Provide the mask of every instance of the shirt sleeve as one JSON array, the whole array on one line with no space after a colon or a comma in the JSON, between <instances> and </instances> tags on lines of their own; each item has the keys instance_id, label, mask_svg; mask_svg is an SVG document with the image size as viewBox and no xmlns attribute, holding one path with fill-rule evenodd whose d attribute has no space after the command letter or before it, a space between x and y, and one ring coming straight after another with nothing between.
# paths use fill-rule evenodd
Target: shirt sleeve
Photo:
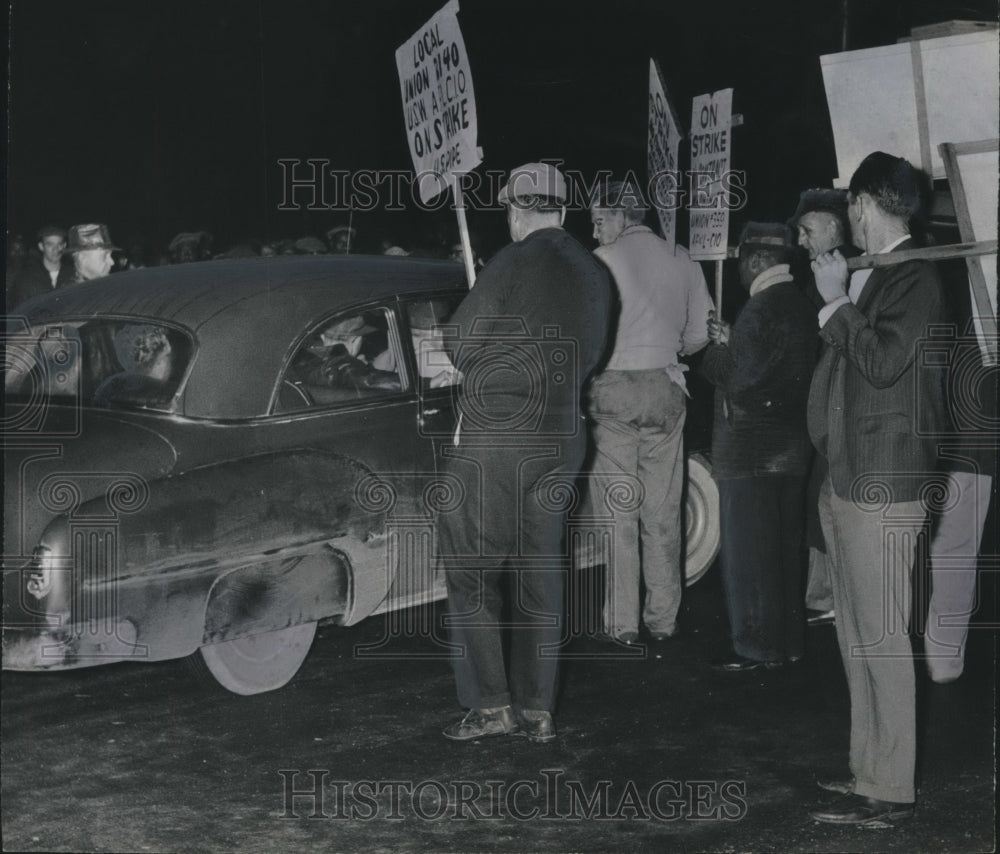
<instances>
[{"instance_id":1,"label":"shirt sleeve","mask_svg":"<svg viewBox=\"0 0 1000 854\"><path fill-rule=\"evenodd\" d=\"M689 261L692 266L691 275L688 282L687 318L681 338L681 355L692 355L705 347L709 340L707 326L708 314L715 306L709 294L703 271L700 264L694 261Z\"/></svg>"},{"instance_id":2,"label":"shirt sleeve","mask_svg":"<svg viewBox=\"0 0 1000 854\"><path fill-rule=\"evenodd\" d=\"M819 311L818 320L820 328L824 327L835 312L843 305L851 303L849 296L845 295L827 304Z\"/></svg>"}]
</instances>

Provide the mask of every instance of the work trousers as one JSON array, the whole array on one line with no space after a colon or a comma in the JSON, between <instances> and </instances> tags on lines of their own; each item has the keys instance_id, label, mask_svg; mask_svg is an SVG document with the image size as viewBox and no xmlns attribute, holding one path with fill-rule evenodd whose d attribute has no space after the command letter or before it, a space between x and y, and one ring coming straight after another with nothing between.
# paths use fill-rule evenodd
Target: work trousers
<instances>
[{"instance_id":1,"label":"work trousers","mask_svg":"<svg viewBox=\"0 0 1000 854\"><path fill-rule=\"evenodd\" d=\"M638 632L640 612L640 572L646 591L641 620L650 631L674 634L683 588L681 556L682 534L681 504L684 482L683 431L687 406L683 390L662 370L606 371L592 381L589 412L593 420L594 459L590 499L597 515L608 514L613 521L613 549L607 569L603 618L606 631L615 636Z\"/></svg>"},{"instance_id":2,"label":"work trousers","mask_svg":"<svg viewBox=\"0 0 1000 854\"><path fill-rule=\"evenodd\" d=\"M768 476L719 479L722 575L730 624L733 649L739 656L765 662L802 658L804 644L804 614L801 587L805 514L804 501L806 478L802 475L773 475Z\"/></svg>"},{"instance_id":3,"label":"work trousers","mask_svg":"<svg viewBox=\"0 0 1000 854\"><path fill-rule=\"evenodd\" d=\"M808 609L825 612L833 610L833 600L831 574L829 559L826 553L815 548L809 548L807 579L805 595L805 604Z\"/></svg>"},{"instance_id":4,"label":"work trousers","mask_svg":"<svg viewBox=\"0 0 1000 854\"><path fill-rule=\"evenodd\" d=\"M912 596L912 571L918 534L925 528L926 514L919 501L860 504L834 495L828 478L820 490L819 511L832 571L836 630L850 694L851 722L849 763L858 795L902 803L913 802L916 747L915 680L911 642L908 630Z\"/></svg>"},{"instance_id":5,"label":"work trousers","mask_svg":"<svg viewBox=\"0 0 1000 854\"><path fill-rule=\"evenodd\" d=\"M992 477L968 472L954 472L949 475L950 485L948 506L937 519L930 547L931 575L931 593L924 642L927 667L932 679L939 682L951 681L960 676L964 668L964 657L970 618L975 609L977 557L990 500Z\"/></svg>"},{"instance_id":6,"label":"work trousers","mask_svg":"<svg viewBox=\"0 0 1000 854\"><path fill-rule=\"evenodd\" d=\"M469 708L494 708L511 704L520 709L552 711L555 705L559 647L568 640L564 598L569 561L564 546L565 517L586 449L586 434L582 431L571 439L499 438L491 444L467 444L443 449L442 472L446 489L459 485L460 498L438 516L439 550L446 576L449 603L448 624L453 645L452 662L460 705ZM509 659L505 667L504 632L509 629Z\"/></svg>"}]
</instances>

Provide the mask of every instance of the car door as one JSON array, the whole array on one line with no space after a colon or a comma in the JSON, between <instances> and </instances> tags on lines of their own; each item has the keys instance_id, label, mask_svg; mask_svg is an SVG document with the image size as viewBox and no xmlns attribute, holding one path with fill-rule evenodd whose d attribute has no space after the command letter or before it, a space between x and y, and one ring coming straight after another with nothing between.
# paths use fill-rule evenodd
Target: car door
<instances>
[{"instance_id":1,"label":"car door","mask_svg":"<svg viewBox=\"0 0 1000 854\"><path fill-rule=\"evenodd\" d=\"M346 537L332 545L344 552L353 569L352 604L344 621L352 623L374 613L399 609L434 596L434 542L425 495L434 476L433 448L419 430L420 398L412 347L406 341L395 298L327 315L308 326L294 345L279 380L272 417L284 432L281 444L321 449L325 454L357 463L358 474L350 484L333 484L358 513L379 518L378 529L369 527L361 543Z\"/></svg>"}]
</instances>

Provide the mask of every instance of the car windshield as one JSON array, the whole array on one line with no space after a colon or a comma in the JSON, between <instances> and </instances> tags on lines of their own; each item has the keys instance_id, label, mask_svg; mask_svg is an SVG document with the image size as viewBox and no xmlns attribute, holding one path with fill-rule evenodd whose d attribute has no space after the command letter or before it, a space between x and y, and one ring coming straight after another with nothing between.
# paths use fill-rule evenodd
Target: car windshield
<instances>
[{"instance_id":1,"label":"car windshield","mask_svg":"<svg viewBox=\"0 0 1000 854\"><path fill-rule=\"evenodd\" d=\"M6 340L5 400L17 402L81 403L85 405L119 409L140 408L171 411L194 349L191 336L181 330L145 320L96 319L84 321L51 322L7 333Z\"/></svg>"}]
</instances>

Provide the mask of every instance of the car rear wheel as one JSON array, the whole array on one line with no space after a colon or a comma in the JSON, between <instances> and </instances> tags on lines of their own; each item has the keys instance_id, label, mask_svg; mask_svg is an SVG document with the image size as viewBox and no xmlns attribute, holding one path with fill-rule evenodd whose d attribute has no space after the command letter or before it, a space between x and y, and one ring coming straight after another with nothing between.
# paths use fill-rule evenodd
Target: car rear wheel
<instances>
[{"instance_id":1,"label":"car rear wheel","mask_svg":"<svg viewBox=\"0 0 1000 854\"><path fill-rule=\"evenodd\" d=\"M691 586L703 577L712 564L718 552L720 543L719 500L718 488L711 475L711 463L700 454L690 454L687 459L687 474L685 516L686 540L685 585Z\"/></svg>"},{"instance_id":2,"label":"car rear wheel","mask_svg":"<svg viewBox=\"0 0 1000 854\"><path fill-rule=\"evenodd\" d=\"M267 633L252 635L201 647L194 661L196 672L202 664L209 675L224 688L239 695L250 695L277 689L287 684L296 673L307 656L316 632L316 622L308 622Z\"/></svg>"}]
</instances>

